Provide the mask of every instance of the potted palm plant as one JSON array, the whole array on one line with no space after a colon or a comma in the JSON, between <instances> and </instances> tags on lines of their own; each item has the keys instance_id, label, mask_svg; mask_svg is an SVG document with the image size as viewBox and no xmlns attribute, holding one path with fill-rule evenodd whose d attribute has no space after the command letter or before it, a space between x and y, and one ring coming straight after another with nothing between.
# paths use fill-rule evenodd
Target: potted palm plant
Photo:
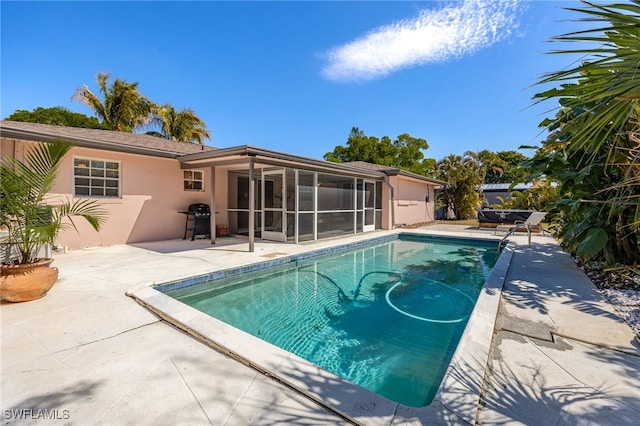
<instances>
[{"instance_id":1,"label":"potted palm plant","mask_svg":"<svg viewBox=\"0 0 640 426\"><path fill-rule=\"evenodd\" d=\"M36 299L44 296L57 280L59 270L49 266L53 260L51 257L39 257L43 248L53 246L60 231L68 227L77 229L73 221L73 217L83 217L97 231L106 219L106 213L95 200L79 199L72 202L67 199L57 199L49 194L55 180L60 163L71 148L70 144L60 139L50 143L41 143L34 146L26 153L23 161L5 155L0 164L0 226L3 232L0 242L8 255L0 267L0 296L3 301L18 302Z\"/></svg>"}]
</instances>

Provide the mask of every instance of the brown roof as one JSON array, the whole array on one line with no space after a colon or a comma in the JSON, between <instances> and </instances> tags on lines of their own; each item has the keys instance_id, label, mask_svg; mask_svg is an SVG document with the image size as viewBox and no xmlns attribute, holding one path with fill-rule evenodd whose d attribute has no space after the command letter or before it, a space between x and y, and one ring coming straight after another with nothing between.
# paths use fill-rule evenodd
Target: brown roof
<instances>
[{"instance_id":1,"label":"brown roof","mask_svg":"<svg viewBox=\"0 0 640 426\"><path fill-rule=\"evenodd\" d=\"M0 137L39 141L52 141L56 139L66 140L78 146L155 156L175 158L183 155L216 149L212 147L188 143L178 142L148 135L104 130L70 127L44 124L9 121L0 121Z\"/></svg>"},{"instance_id":2,"label":"brown roof","mask_svg":"<svg viewBox=\"0 0 640 426\"><path fill-rule=\"evenodd\" d=\"M223 148L183 156L178 159L184 166L188 166L192 168L215 166L220 163L229 164L233 163L238 164L243 163L247 164L248 160L265 165L272 165L282 167L297 167L304 164L306 170L338 172L361 177L371 177L379 179L385 176L384 172L375 170L369 170L359 167L352 166L348 163L335 163L271 150L247 145Z\"/></svg>"}]
</instances>

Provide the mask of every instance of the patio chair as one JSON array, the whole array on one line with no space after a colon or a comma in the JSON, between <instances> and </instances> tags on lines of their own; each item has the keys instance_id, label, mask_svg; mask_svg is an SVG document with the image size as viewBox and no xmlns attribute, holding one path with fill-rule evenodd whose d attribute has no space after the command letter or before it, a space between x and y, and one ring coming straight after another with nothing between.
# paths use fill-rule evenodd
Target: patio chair
<instances>
[{"instance_id":1,"label":"patio chair","mask_svg":"<svg viewBox=\"0 0 640 426\"><path fill-rule=\"evenodd\" d=\"M528 229L530 233L532 227L539 227L539 228L544 236L545 232L541 224L547 213L548 212L540 212L536 211L536 212L531 213L529 217L524 221L515 221L514 224L503 224L499 225L495 228L494 235L500 231L506 232L509 234L514 232L518 229L523 228Z\"/></svg>"}]
</instances>

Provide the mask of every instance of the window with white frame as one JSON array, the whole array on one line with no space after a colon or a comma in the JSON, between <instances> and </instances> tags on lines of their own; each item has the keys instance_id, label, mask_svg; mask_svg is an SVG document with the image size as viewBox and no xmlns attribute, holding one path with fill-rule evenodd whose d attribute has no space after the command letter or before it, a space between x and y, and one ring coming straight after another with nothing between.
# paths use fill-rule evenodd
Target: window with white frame
<instances>
[{"instance_id":1,"label":"window with white frame","mask_svg":"<svg viewBox=\"0 0 640 426\"><path fill-rule=\"evenodd\" d=\"M74 158L74 194L78 197L108 197L115 198L120 197L120 162L97 159L81 158Z\"/></svg>"},{"instance_id":2,"label":"window with white frame","mask_svg":"<svg viewBox=\"0 0 640 426\"><path fill-rule=\"evenodd\" d=\"M204 172L197 170L183 170L184 188L185 191L204 191Z\"/></svg>"}]
</instances>

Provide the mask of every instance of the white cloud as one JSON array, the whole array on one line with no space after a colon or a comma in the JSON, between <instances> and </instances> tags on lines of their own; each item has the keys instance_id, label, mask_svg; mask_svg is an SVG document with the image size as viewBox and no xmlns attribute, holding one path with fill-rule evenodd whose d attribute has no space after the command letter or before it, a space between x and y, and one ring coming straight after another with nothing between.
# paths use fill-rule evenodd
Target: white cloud
<instances>
[{"instance_id":1,"label":"white cloud","mask_svg":"<svg viewBox=\"0 0 640 426\"><path fill-rule=\"evenodd\" d=\"M328 62L321 72L328 79L338 81L359 81L379 78L401 69L421 64L443 62L472 54L510 36L517 27L518 0L467 0L449 4L436 10L422 10L417 18L398 22L378 28L361 38L330 50L325 56Z\"/></svg>"}]
</instances>

